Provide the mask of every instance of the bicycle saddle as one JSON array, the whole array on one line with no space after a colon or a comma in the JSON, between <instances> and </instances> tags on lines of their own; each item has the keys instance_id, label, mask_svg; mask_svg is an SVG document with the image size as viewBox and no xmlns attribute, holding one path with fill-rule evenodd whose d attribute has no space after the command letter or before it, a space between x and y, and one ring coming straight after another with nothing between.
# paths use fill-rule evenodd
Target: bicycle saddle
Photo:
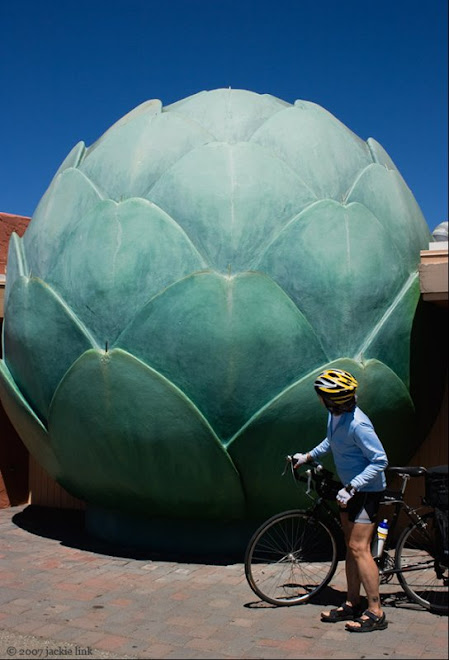
<instances>
[{"instance_id":1,"label":"bicycle saddle","mask_svg":"<svg viewBox=\"0 0 449 660\"><path fill-rule=\"evenodd\" d=\"M406 474L412 477L424 475L427 471L425 467L420 466L420 467L416 466L408 467L398 467L387 467L388 471L397 474Z\"/></svg>"}]
</instances>

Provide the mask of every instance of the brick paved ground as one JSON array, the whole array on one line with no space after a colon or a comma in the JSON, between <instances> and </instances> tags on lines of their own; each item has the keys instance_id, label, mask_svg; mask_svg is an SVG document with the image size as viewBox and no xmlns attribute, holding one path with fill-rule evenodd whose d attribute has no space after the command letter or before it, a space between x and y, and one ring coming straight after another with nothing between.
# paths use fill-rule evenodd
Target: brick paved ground
<instances>
[{"instance_id":1,"label":"brick paved ground","mask_svg":"<svg viewBox=\"0 0 449 660\"><path fill-rule=\"evenodd\" d=\"M23 506L0 510L0 657L74 658L245 658L279 659L300 658L448 658L448 621L407 602L398 584L394 582L381 587L385 608L390 624L387 630L358 636L344 631L344 624L321 624L318 613L327 605L340 604L345 582L341 565L334 580L319 602L287 608L274 608L257 600L246 583L241 559L200 563L180 557L160 557L118 549L90 539L83 531L82 514Z\"/></svg>"}]
</instances>

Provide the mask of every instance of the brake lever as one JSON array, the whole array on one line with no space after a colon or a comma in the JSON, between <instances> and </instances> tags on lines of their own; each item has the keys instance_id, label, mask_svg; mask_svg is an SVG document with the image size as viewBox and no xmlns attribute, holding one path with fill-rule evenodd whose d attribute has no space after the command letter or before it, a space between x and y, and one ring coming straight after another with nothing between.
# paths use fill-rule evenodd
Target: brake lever
<instances>
[{"instance_id":1,"label":"brake lever","mask_svg":"<svg viewBox=\"0 0 449 660\"><path fill-rule=\"evenodd\" d=\"M282 472L281 476L284 476L286 474L288 465L292 465L292 456L288 455L287 454L286 458L283 472Z\"/></svg>"},{"instance_id":2,"label":"brake lever","mask_svg":"<svg viewBox=\"0 0 449 660\"><path fill-rule=\"evenodd\" d=\"M312 486L312 472L310 469L306 471L307 477L307 488L306 492L307 496L311 491L312 489L311 484Z\"/></svg>"}]
</instances>

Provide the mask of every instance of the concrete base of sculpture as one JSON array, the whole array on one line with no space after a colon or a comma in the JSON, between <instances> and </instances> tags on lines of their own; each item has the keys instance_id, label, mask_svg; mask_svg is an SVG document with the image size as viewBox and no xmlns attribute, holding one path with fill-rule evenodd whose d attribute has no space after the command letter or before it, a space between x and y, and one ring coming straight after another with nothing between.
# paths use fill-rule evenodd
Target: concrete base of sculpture
<instances>
[{"instance_id":1,"label":"concrete base of sculpture","mask_svg":"<svg viewBox=\"0 0 449 660\"><path fill-rule=\"evenodd\" d=\"M86 511L85 520L86 530L90 535L122 547L144 549L151 553L167 553L209 558L217 558L231 555L242 562L248 541L260 522L236 521L197 520L150 518L135 516L122 512L109 510L95 506L89 506Z\"/></svg>"}]
</instances>

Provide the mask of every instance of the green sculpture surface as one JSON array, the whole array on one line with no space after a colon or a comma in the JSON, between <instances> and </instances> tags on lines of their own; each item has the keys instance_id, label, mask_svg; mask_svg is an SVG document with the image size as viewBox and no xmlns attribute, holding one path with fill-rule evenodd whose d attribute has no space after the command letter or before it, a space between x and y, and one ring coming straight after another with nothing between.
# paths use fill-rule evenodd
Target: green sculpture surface
<instances>
[{"instance_id":1,"label":"green sculpture surface","mask_svg":"<svg viewBox=\"0 0 449 660\"><path fill-rule=\"evenodd\" d=\"M281 477L285 454L308 449L324 437L326 420L312 387L316 374L331 364L351 371L359 381L359 404L374 421L392 462L406 461L412 453L415 410L410 393L410 338L419 296L418 267L421 249L427 248L431 235L414 197L384 149L374 139L361 140L323 107L301 100L292 105L274 97L241 90L218 90L200 93L163 108L158 100L147 101L122 118L88 149L80 142L63 162L37 208L23 239L13 235L8 258L4 335L4 360L0 362L0 391L3 405L30 452L67 491L97 507L162 519L227 520L258 519L292 505L292 484Z\"/></svg>"}]
</instances>

